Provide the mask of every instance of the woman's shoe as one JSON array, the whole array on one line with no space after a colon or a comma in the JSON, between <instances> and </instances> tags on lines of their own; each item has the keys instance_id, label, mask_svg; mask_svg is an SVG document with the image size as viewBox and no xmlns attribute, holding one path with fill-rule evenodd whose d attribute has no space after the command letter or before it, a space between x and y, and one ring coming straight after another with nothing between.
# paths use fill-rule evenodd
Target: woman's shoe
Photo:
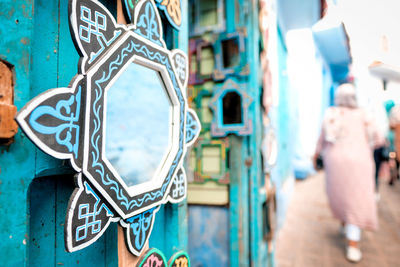
<instances>
[{"instance_id":1,"label":"woman's shoe","mask_svg":"<svg viewBox=\"0 0 400 267\"><path fill-rule=\"evenodd\" d=\"M346 258L351 262L359 262L362 258L362 254L359 248L354 247L350 246L348 246L346 252Z\"/></svg>"}]
</instances>

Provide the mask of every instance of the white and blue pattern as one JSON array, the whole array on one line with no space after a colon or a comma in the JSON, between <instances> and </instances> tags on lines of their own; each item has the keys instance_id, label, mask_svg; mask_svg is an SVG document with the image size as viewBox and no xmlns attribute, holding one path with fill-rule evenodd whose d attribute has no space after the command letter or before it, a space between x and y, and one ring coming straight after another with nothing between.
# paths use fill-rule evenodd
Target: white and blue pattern
<instances>
[{"instance_id":1,"label":"white and blue pattern","mask_svg":"<svg viewBox=\"0 0 400 267\"><path fill-rule=\"evenodd\" d=\"M46 135L53 135L58 144L67 148L69 152L73 152L76 159L78 157L79 141L79 134L80 126L78 125L81 105L81 89L80 85L76 95L71 95L68 100L59 100L55 107L47 105L43 105L39 106L33 110L29 118L29 122L32 128L39 133ZM56 118L60 123L57 125L46 125L39 121L43 116L48 116ZM75 112L70 108L75 105Z\"/></svg>"},{"instance_id":2,"label":"white and blue pattern","mask_svg":"<svg viewBox=\"0 0 400 267\"><path fill-rule=\"evenodd\" d=\"M126 222L130 223L130 229L134 238L134 243L131 245L136 249L134 250L140 251L142 250L149 236L153 221L155 207L151 209L135 216L126 220L128 221Z\"/></svg>"},{"instance_id":3,"label":"white and blue pattern","mask_svg":"<svg viewBox=\"0 0 400 267\"><path fill-rule=\"evenodd\" d=\"M187 112L186 123L186 142L188 143L192 143L198 136L200 132L201 127L200 123L192 113L193 112Z\"/></svg>"},{"instance_id":4,"label":"white and blue pattern","mask_svg":"<svg viewBox=\"0 0 400 267\"><path fill-rule=\"evenodd\" d=\"M107 17L99 11L94 11L94 20L92 20L92 13L91 9L85 6L81 6L80 18L82 22L86 22L86 26L81 24L79 28L79 35L80 39L87 43L91 43L91 36L94 35L97 37L97 40L101 48L97 52L93 52L90 54L90 58L88 62L91 63L103 52L106 46L108 46L121 34L121 30L115 31L113 36L110 40L106 40L104 33L107 29Z\"/></svg>"},{"instance_id":5,"label":"white and blue pattern","mask_svg":"<svg viewBox=\"0 0 400 267\"><path fill-rule=\"evenodd\" d=\"M186 58L178 54L175 57L175 63L177 74L179 78L179 79L184 80L186 79Z\"/></svg>"},{"instance_id":6,"label":"white and blue pattern","mask_svg":"<svg viewBox=\"0 0 400 267\"><path fill-rule=\"evenodd\" d=\"M159 27L159 23L157 21L156 15L156 11L153 5L149 0L145 4L145 12L141 14L138 20L137 25L137 29L134 31L138 34L142 36L156 44L162 46L162 44L160 40L161 39L161 35Z\"/></svg>"},{"instance_id":7,"label":"white and blue pattern","mask_svg":"<svg viewBox=\"0 0 400 267\"><path fill-rule=\"evenodd\" d=\"M185 195L185 187L186 181L185 177L182 172L181 174L176 177L174 181L174 187L172 190L172 195L174 199L177 199Z\"/></svg>"},{"instance_id":8,"label":"white and blue pattern","mask_svg":"<svg viewBox=\"0 0 400 267\"><path fill-rule=\"evenodd\" d=\"M85 192L92 195L96 200L96 201L91 212L91 207L89 203L84 203L79 205L78 219L82 220L83 218L85 221L85 223L76 229L76 238L75 236L76 241L80 241L86 238L89 231L93 235L94 235L100 232L102 228L102 220L96 219L97 216L101 213L104 208L108 217L112 217L114 215L107 206L103 203L98 207L101 200L87 182L85 180L84 184L85 188Z\"/></svg>"}]
</instances>

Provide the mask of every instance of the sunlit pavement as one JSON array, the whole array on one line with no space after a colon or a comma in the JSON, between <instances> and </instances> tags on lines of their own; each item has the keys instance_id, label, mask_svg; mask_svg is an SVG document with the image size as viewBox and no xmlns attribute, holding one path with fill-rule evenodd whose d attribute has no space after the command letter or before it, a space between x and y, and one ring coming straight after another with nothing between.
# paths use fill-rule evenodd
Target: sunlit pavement
<instances>
[{"instance_id":1,"label":"sunlit pavement","mask_svg":"<svg viewBox=\"0 0 400 267\"><path fill-rule=\"evenodd\" d=\"M276 244L276 261L278 267L297 266L301 267L326 266L368 266L389 267L400 266L400 180L393 187L389 186L385 180L380 182L380 192L381 198L378 204L379 228L378 232L363 232L361 246L363 257L362 261L356 264L348 262L345 258L345 238L339 234L339 222L333 218L329 209L325 192L324 173L322 172L303 181L297 181L294 194L290 203L285 224L278 234Z\"/></svg>"}]
</instances>

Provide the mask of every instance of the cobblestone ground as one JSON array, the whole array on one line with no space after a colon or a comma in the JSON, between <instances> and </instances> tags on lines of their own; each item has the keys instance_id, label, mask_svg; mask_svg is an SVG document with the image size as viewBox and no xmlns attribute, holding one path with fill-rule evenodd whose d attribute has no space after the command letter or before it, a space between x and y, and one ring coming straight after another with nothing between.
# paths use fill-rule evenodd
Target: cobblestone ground
<instances>
[{"instance_id":1,"label":"cobblestone ground","mask_svg":"<svg viewBox=\"0 0 400 267\"><path fill-rule=\"evenodd\" d=\"M392 188L386 181L381 181L380 191L381 199L378 204L379 228L378 232L363 232L361 246L363 257L362 261L356 264L348 262L345 258L345 239L339 233L339 223L332 216L328 206L327 198L325 194L324 174L322 172L305 180L296 182L295 192L291 201L284 226L278 234L276 244L276 261L278 267L305 267L324 266L328 267L345 266L391 267L400 266L400 184L399 180Z\"/></svg>"}]
</instances>

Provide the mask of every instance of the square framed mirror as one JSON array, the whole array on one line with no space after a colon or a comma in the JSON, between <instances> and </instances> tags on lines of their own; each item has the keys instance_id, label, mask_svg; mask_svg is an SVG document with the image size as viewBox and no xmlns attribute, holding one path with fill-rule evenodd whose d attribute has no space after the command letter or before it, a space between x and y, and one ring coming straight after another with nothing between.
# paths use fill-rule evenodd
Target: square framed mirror
<instances>
[{"instance_id":1,"label":"square framed mirror","mask_svg":"<svg viewBox=\"0 0 400 267\"><path fill-rule=\"evenodd\" d=\"M247 34L244 28L238 28L237 31L230 33L221 33L216 39L214 46L215 56L216 60L215 69L213 75L215 81L224 80L229 75L234 75L244 77L249 74L249 66L247 60L246 47L246 40Z\"/></svg>"}]
</instances>

